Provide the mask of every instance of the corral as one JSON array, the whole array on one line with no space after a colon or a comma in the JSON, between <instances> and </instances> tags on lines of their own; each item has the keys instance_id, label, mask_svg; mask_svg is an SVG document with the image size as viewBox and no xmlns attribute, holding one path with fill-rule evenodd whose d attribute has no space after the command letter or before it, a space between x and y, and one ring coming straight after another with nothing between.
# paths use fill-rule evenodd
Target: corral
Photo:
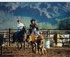
<instances>
[{"instance_id":1,"label":"corral","mask_svg":"<svg viewBox=\"0 0 70 57\"><path fill-rule=\"evenodd\" d=\"M1 52L1 56L5 56L10 57L8 56L13 57L20 57L18 56L24 57L22 56L26 57L30 56L31 57L40 57L38 56L43 57L44 55L44 57L48 56L46 57L70 57L70 30L56 30L58 29L50 30L52 29L46 30L48 29L44 30L46 29L41 29L43 36L44 34L45 39L48 39L46 38L50 39L50 48L46 48L46 54L41 56L40 54L34 54L31 52L31 48L30 48L26 46L25 45L25 49L24 51L24 47L20 50L17 49L16 43L14 44L12 44L12 35L15 31L16 33L16 29L5 29L3 30L4 29L0 30L0 35L4 36L3 37L3 42L1 50L0 48ZM54 43L54 41L52 41L54 37L55 33L57 33L57 37L54 38L57 38L57 47ZM52 43L53 43L53 44L52 45ZM23 46L24 46L24 45L23 44Z\"/></svg>"}]
</instances>

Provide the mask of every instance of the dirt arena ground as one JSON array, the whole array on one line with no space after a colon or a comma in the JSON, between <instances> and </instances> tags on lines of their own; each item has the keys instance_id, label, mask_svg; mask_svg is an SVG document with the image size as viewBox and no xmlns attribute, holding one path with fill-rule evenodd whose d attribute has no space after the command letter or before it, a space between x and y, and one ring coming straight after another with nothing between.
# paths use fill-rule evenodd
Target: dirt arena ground
<instances>
[{"instance_id":1,"label":"dirt arena ground","mask_svg":"<svg viewBox=\"0 0 70 57\"><path fill-rule=\"evenodd\" d=\"M70 57L70 47L52 47L48 49L46 49L46 54L33 53L32 54L31 48L25 48L25 51L24 48L20 49L20 51L17 47L13 47L9 46L10 47L3 47L2 50L2 55L0 55L0 57Z\"/></svg>"}]
</instances>

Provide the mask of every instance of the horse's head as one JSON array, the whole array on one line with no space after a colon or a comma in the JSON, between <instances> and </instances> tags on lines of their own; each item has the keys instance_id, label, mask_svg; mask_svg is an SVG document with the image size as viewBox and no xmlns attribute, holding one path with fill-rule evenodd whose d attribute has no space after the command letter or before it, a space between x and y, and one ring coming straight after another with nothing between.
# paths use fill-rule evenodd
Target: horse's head
<instances>
[{"instance_id":1,"label":"horse's head","mask_svg":"<svg viewBox=\"0 0 70 57\"><path fill-rule=\"evenodd\" d=\"M27 30L26 31L26 27L23 27L21 31L23 31L25 34Z\"/></svg>"}]
</instances>

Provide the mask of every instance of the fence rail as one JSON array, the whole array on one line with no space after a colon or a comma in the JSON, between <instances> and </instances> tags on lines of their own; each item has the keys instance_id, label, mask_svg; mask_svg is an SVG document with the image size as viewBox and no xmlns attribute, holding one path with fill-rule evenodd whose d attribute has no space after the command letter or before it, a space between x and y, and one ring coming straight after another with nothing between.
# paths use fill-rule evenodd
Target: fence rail
<instances>
[{"instance_id":1,"label":"fence rail","mask_svg":"<svg viewBox=\"0 0 70 57\"><path fill-rule=\"evenodd\" d=\"M56 31L57 34L65 35L69 35L69 37L67 38L65 37L60 39L64 40L63 39L67 40L65 39L69 40L69 45L70 43L70 30L64 30L52 29L40 29L43 33L45 36L46 38L48 34L49 35L54 35ZM4 39L8 39L9 45L10 47L10 43L12 36L12 34L18 30L16 29L12 29L8 28L10 29L0 29L0 34L3 34L4 38ZM52 37L49 37L49 40L51 38L52 40ZM61 41L61 43L62 43L62 42Z\"/></svg>"},{"instance_id":2,"label":"fence rail","mask_svg":"<svg viewBox=\"0 0 70 57\"><path fill-rule=\"evenodd\" d=\"M56 41L58 42L56 43L62 43L63 47L64 45L64 43L68 43L65 45L70 45L70 30L64 30L52 29L39 29L43 32L42 33L45 37L45 39L53 39L55 37L52 37L56 34L55 33L62 35L68 35L68 37L60 37L62 38L57 37L57 39L61 39L63 41L61 42ZM0 29L0 36L2 33L3 37L3 40L7 40L5 39L9 40L6 42L10 43L8 45L10 46L10 44L12 37L13 33L17 31L17 29L12 29L8 28L10 29ZM0 48L1 48L1 52L0 52L2 56L2 45ZM27 30L28 30L28 29L27 28ZM64 41L65 41L66 42L64 42Z\"/></svg>"}]
</instances>

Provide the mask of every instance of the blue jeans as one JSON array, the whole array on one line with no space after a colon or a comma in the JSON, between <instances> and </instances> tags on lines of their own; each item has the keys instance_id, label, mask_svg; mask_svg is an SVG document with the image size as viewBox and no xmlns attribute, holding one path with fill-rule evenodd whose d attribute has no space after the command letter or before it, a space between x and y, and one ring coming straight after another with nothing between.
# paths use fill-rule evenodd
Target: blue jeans
<instances>
[{"instance_id":1,"label":"blue jeans","mask_svg":"<svg viewBox=\"0 0 70 57\"><path fill-rule=\"evenodd\" d=\"M18 31L14 34L17 35L19 35L17 34L21 31Z\"/></svg>"}]
</instances>

